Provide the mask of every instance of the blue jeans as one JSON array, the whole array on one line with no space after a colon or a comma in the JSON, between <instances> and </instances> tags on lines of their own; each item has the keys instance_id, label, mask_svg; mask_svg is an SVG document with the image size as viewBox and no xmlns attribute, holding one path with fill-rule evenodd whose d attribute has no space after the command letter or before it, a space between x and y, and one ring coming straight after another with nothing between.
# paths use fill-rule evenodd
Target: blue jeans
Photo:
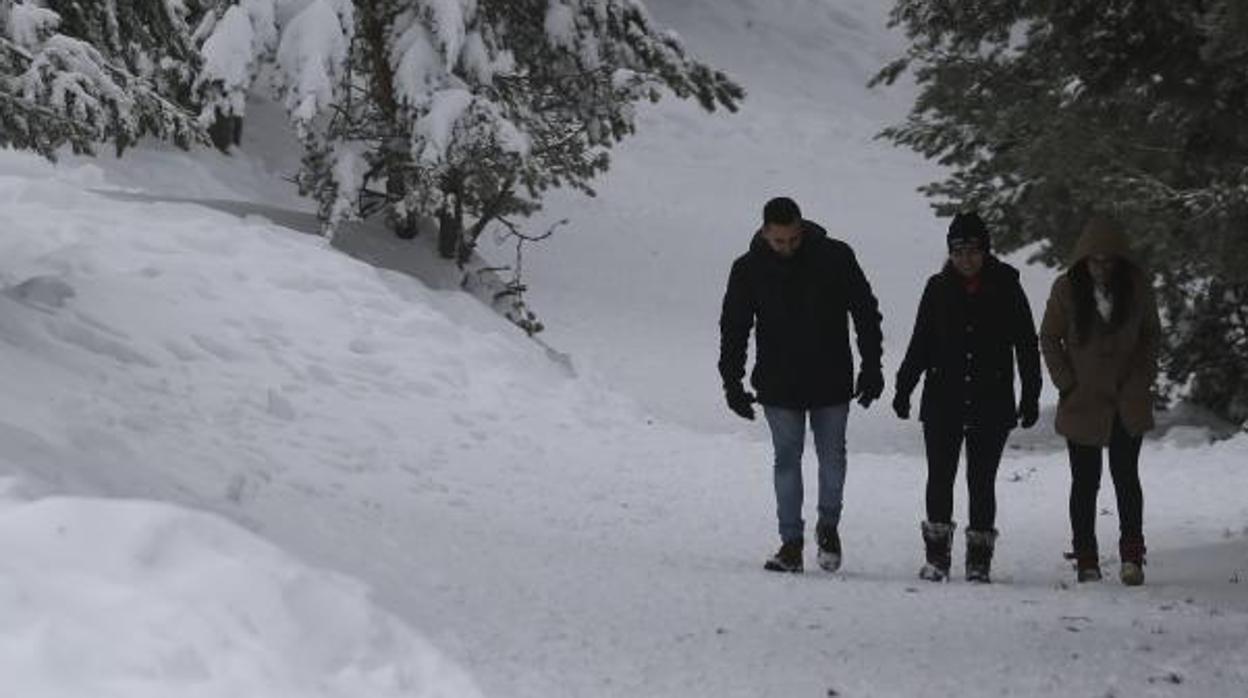
<instances>
[{"instance_id":1,"label":"blue jeans","mask_svg":"<svg viewBox=\"0 0 1248 698\"><path fill-rule=\"evenodd\" d=\"M803 539L804 523L802 517L803 495L802 460L805 438L805 424L808 415L812 430L818 462L818 511L820 524L835 526L839 524L847 462L846 453L846 432L849 404L844 404L809 410L801 410L769 406L762 407L771 432L775 452L774 479L780 536L783 543Z\"/></svg>"}]
</instances>

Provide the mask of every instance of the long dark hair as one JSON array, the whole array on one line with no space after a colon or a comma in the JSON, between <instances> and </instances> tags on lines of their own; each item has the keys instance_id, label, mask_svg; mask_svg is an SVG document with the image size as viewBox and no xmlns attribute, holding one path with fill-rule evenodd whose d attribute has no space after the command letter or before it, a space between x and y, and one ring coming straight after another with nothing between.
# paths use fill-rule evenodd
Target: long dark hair
<instances>
[{"instance_id":1,"label":"long dark hair","mask_svg":"<svg viewBox=\"0 0 1248 698\"><path fill-rule=\"evenodd\" d=\"M1094 283L1085 258L1076 263L1069 272L1072 288L1075 312L1076 342L1082 345L1089 338L1093 323L1098 316L1094 294ZM1131 311L1134 300L1134 290L1132 278L1132 267L1128 261L1119 257L1115 261L1108 286L1113 306L1108 324L1111 329L1117 329L1123 325Z\"/></svg>"}]
</instances>

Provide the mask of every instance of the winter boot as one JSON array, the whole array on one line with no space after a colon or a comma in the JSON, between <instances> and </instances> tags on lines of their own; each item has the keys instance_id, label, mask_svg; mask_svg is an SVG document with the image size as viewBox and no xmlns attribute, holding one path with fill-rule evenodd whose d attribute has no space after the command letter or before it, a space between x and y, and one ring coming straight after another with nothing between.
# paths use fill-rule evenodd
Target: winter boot
<instances>
[{"instance_id":1,"label":"winter boot","mask_svg":"<svg viewBox=\"0 0 1248 698\"><path fill-rule=\"evenodd\" d=\"M1097 548L1091 548L1065 553L1064 558L1074 561L1078 583L1102 581L1102 575L1099 564L1099 554Z\"/></svg>"},{"instance_id":2,"label":"winter boot","mask_svg":"<svg viewBox=\"0 0 1248 698\"><path fill-rule=\"evenodd\" d=\"M764 568L770 571L794 573L801 573L803 569L803 540L799 538L783 543L778 552L765 562Z\"/></svg>"},{"instance_id":3,"label":"winter boot","mask_svg":"<svg viewBox=\"0 0 1248 698\"><path fill-rule=\"evenodd\" d=\"M920 525L925 546L926 560L919 573L920 578L929 581L947 581L951 564L951 549L953 534L957 523L935 523L928 521L923 521Z\"/></svg>"},{"instance_id":4,"label":"winter boot","mask_svg":"<svg viewBox=\"0 0 1248 698\"><path fill-rule=\"evenodd\" d=\"M995 543L998 533L997 529L979 530L966 529L966 555L965 568L966 580L970 582L990 583L990 572Z\"/></svg>"},{"instance_id":5,"label":"winter boot","mask_svg":"<svg viewBox=\"0 0 1248 698\"><path fill-rule=\"evenodd\" d=\"M835 572L841 567L842 555L841 543L836 525L819 522L816 527L817 553L817 562L820 568L829 572Z\"/></svg>"},{"instance_id":6,"label":"winter boot","mask_svg":"<svg viewBox=\"0 0 1248 698\"><path fill-rule=\"evenodd\" d=\"M1142 536L1125 536L1120 539L1119 545L1121 565L1120 570L1120 581L1127 586L1135 586L1142 585L1144 581L1143 567L1145 563L1145 554L1146 550Z\"/></svg>"}]
</instances>

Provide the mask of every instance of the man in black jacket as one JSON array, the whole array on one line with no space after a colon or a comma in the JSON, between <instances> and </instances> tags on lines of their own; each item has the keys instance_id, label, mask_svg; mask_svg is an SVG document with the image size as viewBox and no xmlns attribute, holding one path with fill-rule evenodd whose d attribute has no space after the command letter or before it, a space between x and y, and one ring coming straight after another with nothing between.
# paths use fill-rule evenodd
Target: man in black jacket
<instances>
[{"instance_id":1,"label":"man in black jacket","mask_svg":"<svg viewBox=\"0 0 1248 698\"><path fill-rule=\"evenodd\" d=\"M748 252L734 261L722 306L719 368L729 409L743 418L754 420L753 401L762 405L775 447L774 477L781 548L764 566L772 571L799 572L803 569L804 522L802 518L803 486L801 464L807 418L810 422L819 462L818 521L816 527L819 566L834 572L841 564L841 545L838 532L846 467L845 433L850 399L855 397L865 409L883 393L881 317L869 284L848 244L829 238L824 228L802 218L796 202L783 197L770 200L764 207L762 229L755 234ZM757 399L743 387L748 341L754 329L756 354L751 380ZM861 367L855 386L848 322L853 317Z\"/></svg>"}]
</instances>

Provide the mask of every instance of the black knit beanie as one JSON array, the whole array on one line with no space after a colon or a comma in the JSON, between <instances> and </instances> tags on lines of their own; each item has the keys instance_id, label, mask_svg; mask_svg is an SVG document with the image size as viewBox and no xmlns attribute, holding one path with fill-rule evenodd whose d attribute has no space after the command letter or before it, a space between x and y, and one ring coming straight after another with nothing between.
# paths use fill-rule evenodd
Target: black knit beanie
<instances>
[{"instance_id":1,"label":"black knit beanie","mask_svg":"<svg viewBox=\"0 0 1248 698\"><path fill-rule=\"evenodd\" d=\"M977 246L986 253L990 250L990 237L988 229L982 219L974 212L956 213L949 226L947 240L948 249L951 251L958 247Z\"/></svg>"}]
</instances>

